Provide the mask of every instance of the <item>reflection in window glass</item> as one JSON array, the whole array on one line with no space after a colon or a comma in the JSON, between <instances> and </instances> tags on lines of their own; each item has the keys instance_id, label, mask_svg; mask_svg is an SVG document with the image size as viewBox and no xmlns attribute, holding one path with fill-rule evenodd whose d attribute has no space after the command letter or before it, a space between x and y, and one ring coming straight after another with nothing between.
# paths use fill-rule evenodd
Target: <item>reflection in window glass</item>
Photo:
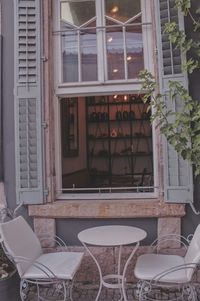
<instances>
[{"instance_id":1,"label":"reflection in window glass","mask_svg":"<svg viewBox=\"0 0 200 301\"><path fill-rule=\"evenodd\" d=\"M141 11L140 6L140 0L122 0L124 1L118 0L105 0L105 10L106 15L116 20L118 20L122 22L126 22L128 20L133 16L137 15Z\"/></svg>"},{"instance_id":2,"label":"reflection in window glass","mask_svg":"<svg viewBox=\"0 0 200 301\"><path fill-rule=\"evenodd\" d=\"M81 61L82 77L82 81L92 81L97 80L97 57L96 36L96 30L94 29L85 29L81 31L80 39L81 51ZM93 25L89 25L91 26L94 27L94 23Z\"/></svg>"},{"instance_id":3,"label":"reflection in window glass","mask_svg":"<svg viewBox=\"0 0 200 301\"><path fill-rule=\"evenodd\" d=\"M141 26L128 26L126 30L126 50L127 60L128 78L137 78L139 73L143 68L144 70L143 50L142 30Z\"/></svg>"},{"instance_id":4,"label":"reflection in window glass","mask_svg":"<svg viewBox=\"0 0 200 301\"><path fill-rule=\"evenodd\" d=\"M108 78L109 80L118 79L124 79L124 53L123 40L123 36L122 27L111 27L113 28L108 28L106 31L107 53ZM107 25L111 25L112 23L107 21Z\"/></svg>"},{"instance_id":5,"label":"reflection in window glass","mask_svg":"<svg viewBox=\"0 0 200 301\"><path fill-rule=\"evenodd\" d=\"M64 21L73 25L77 26L77 27L82 25L88 21L96 15L95 8L95 1L86 1L81 2L76 1L76 2L69 1L65 2L61 2L61 17L62 21Z\"/></svg>"},{"instance_id":6,"label":"reflection in window glass","mask_svg":"<svg viewBox=\"0 0 200 301\"><path fill-rule=\"evenodd\" d=\"M62 42L62 46L63 66L63 82L74 82L78 81L78 43L77 32L75 31L67 31L63 33Z\"/></svg>"}]
</instances>

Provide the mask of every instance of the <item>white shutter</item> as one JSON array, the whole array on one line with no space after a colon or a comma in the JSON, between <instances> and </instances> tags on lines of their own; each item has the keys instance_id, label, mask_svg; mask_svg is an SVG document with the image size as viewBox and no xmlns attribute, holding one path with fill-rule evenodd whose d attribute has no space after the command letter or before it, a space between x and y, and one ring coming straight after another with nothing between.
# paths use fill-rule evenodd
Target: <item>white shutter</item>
<instances>
[{"instance_id":1,"label":"white shutter","mask_svg":"<svg viewBox=\"0 0 200 301\"><path fill-rule=\"evenodd\" d=\"M15 32L15 87L14 91L15 111L15 126L16 172L16 182L17 202L20 203L34 204L43 202L43 183L42 160L42 100L41 85L42 81L41 74L41 52L40 13L40 0L14 0Z\"/></svg>"},{"instance_id":2,"label":"white shutter","mask_svg":"<svg viewBox=\"0 0 200 301\"><path fill-rule=\"evenodd\" d=\"M160 85L162 94L166 94L169 89L169 81L178 81L182 83L186 89L188 87L187 76L182 71L181 64L182 66L182 57L179 49L176 49L170 42L166 34L163 33L164 27L167 22L176 22L181 30L184 30L184 22L183 17L176 8L175 4L175 0L157 0L158 5L157 34L160 74ZM163 152L164 174L164 199L169 202L185 203L193 201L193 183L192 168L188 161L182 159L182 158L167 141L163 137L163 142L164 148ZM180 109L182 105L181 100L177 97L173 105L167 96L165 97L167 108L176 111Z\"/></svg>"}]
</instances>

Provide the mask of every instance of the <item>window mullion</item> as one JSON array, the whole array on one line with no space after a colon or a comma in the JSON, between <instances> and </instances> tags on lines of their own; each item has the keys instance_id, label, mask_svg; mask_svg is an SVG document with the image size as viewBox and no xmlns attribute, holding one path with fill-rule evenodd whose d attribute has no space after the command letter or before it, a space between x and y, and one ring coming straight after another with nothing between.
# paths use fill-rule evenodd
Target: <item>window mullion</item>
<instances>
[{"instance_id":1,"label":"window mullion","mask_svg":"<svg viewBox=\"0 0 200 301\"><path fill-rule=\"evenodd\" d=\"M104 29L102 28L103 20L103 11L104 6L102 1L100 0L96 0L96 16L97 18L96 23L97 29L96 33L97 37L97 53L98 71L98 81L103 82L105 81L104 70L104 64L103 62L105 61L104 50Z\"/></svg>"},{"instance_id":2,"label":"window mullion","mask_svg":"<svg viewBox=\"0 0 200 301\"><path fill-rule=\"evenodd\" d=\"M125 74L125 79L128 79L128 75L127 64L127 56L126 41L126 28L123 24L122 30L123 28L123 40L124 56L124 66L125 70L124 68Z\"/></svg>"},{"instance_id":3,"label":"window mullion","mask_svg":"<svg viewBox=\"0 0 200 301\"><path fill-rule=\"evenodd\" d=\"M81 49L80 34L80 28L77 32L78 38L77 36L77 40L78 46L77 44L78 50L78 79L80 83L82 80L82 75L81 60Z\"/></svg>"}]
</instances>

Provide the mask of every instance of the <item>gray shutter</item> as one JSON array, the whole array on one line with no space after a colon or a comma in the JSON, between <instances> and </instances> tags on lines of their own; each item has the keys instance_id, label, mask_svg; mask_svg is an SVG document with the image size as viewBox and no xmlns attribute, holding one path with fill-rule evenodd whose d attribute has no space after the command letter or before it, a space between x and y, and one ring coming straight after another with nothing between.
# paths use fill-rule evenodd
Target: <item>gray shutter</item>
<instances>
[{"instance_id":1,"label":"gray shutter","mask_svg":"<svg viewBox=\"0 0 200 301\"><path fill-rule=\"evenodd\" d=\"M178 23L180 29L184 30L184 23L183 16L177 10L175 6L175 0L158 0L158 29L157 31L159 60L160 72L160 81L161 93L166 94L169 88L169 81L173 81L173 80L181 82L185 88L188 88L187 76L182 71L181 64L182 66L182 57L180 51L171 44L166 34L163 33L164 27L166 23L172 21ZM170 202L185 203L193 201L193 183L192 168L188 161L182 159L182 158L167 141L163 137L163 143L164 147L163 151L164 175L164 200ZM173 104L171 102L167 95L165 98L168 109L176 111L180 109L182 105L180 99L177 98Z\"/></svg>"},{"instance_id":2,"label":"gray shutter","mask_svg":"<svg viewBox=\"0 0 200 301\"><path fill-rule=\"evenodd\" d=\"M42 100L41 85L42 81L41 74L41 44L40 21L40 0L14 0L15 31L15 87L14 92L15 118L16 172L16 183L17 203L36 204L43 202L43 186L42 157Z\"/></svg>"}]
</instances>

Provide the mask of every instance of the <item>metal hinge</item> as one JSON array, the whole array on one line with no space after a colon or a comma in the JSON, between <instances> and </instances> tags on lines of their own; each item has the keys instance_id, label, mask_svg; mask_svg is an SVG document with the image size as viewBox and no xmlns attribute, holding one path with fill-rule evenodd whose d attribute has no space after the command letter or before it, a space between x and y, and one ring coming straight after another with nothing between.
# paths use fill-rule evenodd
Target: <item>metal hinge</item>
<instances>
[{"instance_id":1,"label":"metal hinge","mask_svg":"<svg viewBox=\"0 0 200 301\"><path fill-rule=\"evenodd\" d=\"M44 199L47 200L47 198L49 194L49 189L45 189L43 192Z\"/></svg>"},{"instance_id":2,"label":"metal hinge","mask_svg":"<svg viewBox=\"0 0 200 301\"><path fill-rule=\"evenodd\" d=\"M42 122L42 126L45 130L48 126L48 125L46 121L44 121Z\"/></svg>"},{"instance_id":3,"label":"metal hinge","mask_svg":"<svg viewBox=\"0 0 200 301\"><path fill-rule=\"evenodd\" d=\"M47 57L43 56L42 58L41 56L41 60L44 62L48 61Z\"/></svg>"}]
</instances>

